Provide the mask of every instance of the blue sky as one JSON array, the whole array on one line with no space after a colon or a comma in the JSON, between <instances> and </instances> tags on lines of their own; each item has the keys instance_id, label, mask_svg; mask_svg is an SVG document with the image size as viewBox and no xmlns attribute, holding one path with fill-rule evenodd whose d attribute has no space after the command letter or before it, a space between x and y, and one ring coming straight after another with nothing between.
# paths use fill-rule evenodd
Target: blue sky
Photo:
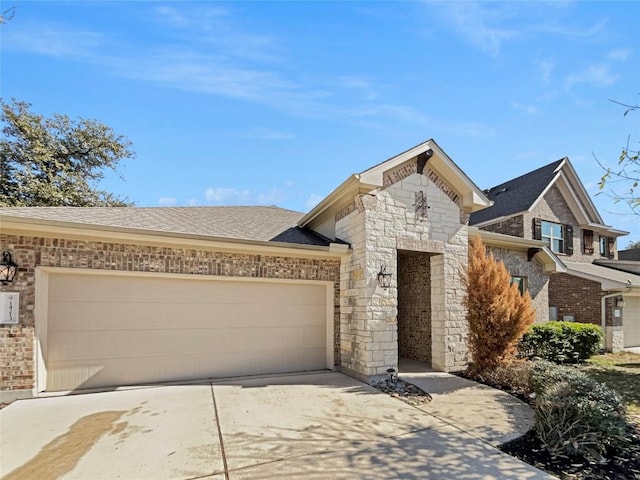
<instances>
[{"instance_id":1,"label":"blue sky","mask_svg":"<svg viewBox=\"0 0 640 480\"><path fill-rule=\"evenodd\" d=\"M138 157L120 165L123 178L110 174L101 186L142 206L171 205L270 204L305 212L348 177L432 137L482 189L492 186L568 155L589 192L596 193L601 171L593 156L613 166L629 134L633 142L640 141L640 114L623 116L624 110L609 100L638 103L640 90L640 2L210 2L92 1L47 2L14 0L3 2L3 8L17 6L14 18L0 28L2 39L2 96L31 102L33 112L49 115L55 113L98 119L132 140ZM620 244L640 239L640 219L624 209L603 195L593 198L606 223L631 232Z\"/></svg>"}]
</instances>

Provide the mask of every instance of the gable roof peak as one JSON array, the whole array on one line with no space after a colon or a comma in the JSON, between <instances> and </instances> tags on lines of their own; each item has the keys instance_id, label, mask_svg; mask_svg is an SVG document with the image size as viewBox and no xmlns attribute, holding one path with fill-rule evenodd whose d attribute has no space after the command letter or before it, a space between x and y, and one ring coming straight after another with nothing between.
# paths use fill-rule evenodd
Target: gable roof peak
<instances>
[{"instance_id":1,"label":"gable roof peak","mask_svg":"<svg viewBox=\"0 0 640 480\"><path fill-rule=\"evenodd\" d=\"M428 164L441 178L445 179L454 191L460 196L464 209L475 210L488 206L490 202L480 189L440 147L433 139L429 139L357 174L353 174L327 196L300 220L299 226L306 226L311 224L346 198L350 199L357 192L370 192L384 187L384 173L424 153L428 153Z\"/></svg>"},{"instance_id":2,"label":"gable roof peak","mask_svg":"<svg viewBox=\"0 0 640 480\"><path fill-rule=\"evenodd\" d=\"M560 171L569 161L567 156L490 188L484 192L494 203L491 207L472 213L470 221L471 226L499 218L511 216L528 210L538 199L558 175Z\"/></svg>"}]
</instances>

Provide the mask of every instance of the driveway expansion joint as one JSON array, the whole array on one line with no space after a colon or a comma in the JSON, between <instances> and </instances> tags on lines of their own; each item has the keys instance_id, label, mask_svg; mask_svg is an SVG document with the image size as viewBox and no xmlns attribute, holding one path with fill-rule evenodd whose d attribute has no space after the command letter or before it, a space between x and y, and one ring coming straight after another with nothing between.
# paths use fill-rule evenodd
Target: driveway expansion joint
<instances>
[{"instance_id":1,"label":"driveway expansion joint","mask_svg":"<svg viewBox=\"0 0 640 480\"><path fill-rule=\"evenodd\" d=\"M210 383L210 387L213 404L214 414L214 418L219 440L220 448L224 471L225 480L229 480L229 471L225 452L224 443L223 437L220 425L220 420L219 418L217 404L215 396L213 383Z\"/></svg>"}]
</instances>

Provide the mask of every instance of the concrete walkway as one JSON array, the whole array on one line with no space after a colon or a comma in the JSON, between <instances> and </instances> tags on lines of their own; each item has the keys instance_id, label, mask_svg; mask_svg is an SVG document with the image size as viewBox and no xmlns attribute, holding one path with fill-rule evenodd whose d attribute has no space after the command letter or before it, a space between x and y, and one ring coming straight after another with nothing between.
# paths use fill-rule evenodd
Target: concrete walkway
<instances>
[{"instance_id":1,"label":"concrete walkway","mask_svg":"<svg viewBox=\"0 0 640 480\"><path fill-rule=\"evenodd\" d=\"M500 451L473 433L467 433L454 423L419 410L340 373L326 372L126 389L107 392L17 401L0 412L0 476L7 480L27 478L92 480L121 478L162 480L297 479L453 479L457 480L514 479L539 480L554 478Z\"/></svg>"},{"instance_id":2,"label":"concrete walkway","mask_svg":"<svg viewBox=\"0 0 640 480\"><path fill-rule=\"evenodd\" d=\"M533 413L530 407L518 399L500 390L494 389L470 380L446 373L430 371L426 365L406 359L400 359L399 378L419 387L433 396L432 401L417 408L491 445L496 446L519 437L526 433L533 426Z\"/></svg>"}]
</instances>

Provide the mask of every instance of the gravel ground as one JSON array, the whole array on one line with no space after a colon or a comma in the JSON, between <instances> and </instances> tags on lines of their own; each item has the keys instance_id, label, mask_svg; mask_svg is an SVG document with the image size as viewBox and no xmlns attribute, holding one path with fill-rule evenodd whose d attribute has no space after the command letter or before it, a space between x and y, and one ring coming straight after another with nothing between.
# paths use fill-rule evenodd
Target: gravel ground
<instances>
[{"instance_id":1,"label":"gravel ground","mask_svg":"<svg viewBox=\"0 0 640 480\"><path fill-rule=\"evenodd\" d=\"M432 399L431 395L414 385L406 382L396 377L392 378L385 377L385 378L371 382L372 386L380 390L413 406L425 404L431 401Z\"/></svg>"}]
</instances>

